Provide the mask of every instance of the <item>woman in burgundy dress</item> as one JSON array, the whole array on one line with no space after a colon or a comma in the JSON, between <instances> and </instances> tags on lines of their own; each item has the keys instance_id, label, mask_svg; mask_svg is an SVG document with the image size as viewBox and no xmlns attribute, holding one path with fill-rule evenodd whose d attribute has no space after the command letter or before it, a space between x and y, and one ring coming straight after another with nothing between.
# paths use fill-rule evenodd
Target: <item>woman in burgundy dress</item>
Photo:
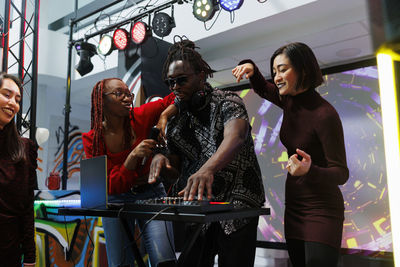
<instances>
[{"instance_id":1,"label":"woman in burgundy dress","mask_svg":"<svg viewBox=\"0 0 400 267\"><path fill-rule=\"evenodd\" d=\"M14 118L20 108L20 101L23 90L20 82L16 77L4 73L0 73L0 266L21 266L23 257L24 266L35 266L34 216L34 212L33 208L34 198L34 189L37 183L36 177L37 157L37 147L33 142L28 139L20 137L15 126Z\"/></svg>"},{"instance_id":2,"label":"woman in burgundy dress","mask_svg":"<svg viewBox=\"0 0 400 267\"><path fill-rule=\"evenodd\" d=\"M341 121L334 107L323 98L314 89L323 83L322 75L315 56L310 48L302 43L293 43L282 46L271 57L270 64L274 84L266 81L252 60L243 60L232 72L238 82L244 77L250 80L251 86L261 97L275 104L283 110L283 119L280 131L280 138L283 145L287 148L289 157L287 167L288 173L285 188L285 236L290 260L295 267L302 266L337 266L341 244L344 215L344 202L339 186L344 184L348 180L349 172L347 167L343 131Z\"/></svg>"}]
</instances>

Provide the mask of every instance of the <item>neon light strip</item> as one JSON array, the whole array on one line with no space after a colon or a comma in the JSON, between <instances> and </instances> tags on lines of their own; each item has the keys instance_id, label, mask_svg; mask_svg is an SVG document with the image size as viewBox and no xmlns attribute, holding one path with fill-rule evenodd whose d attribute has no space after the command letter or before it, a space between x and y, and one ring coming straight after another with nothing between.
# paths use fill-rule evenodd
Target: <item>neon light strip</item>
<instances>
[{"instance_id":1,"label":"neon light strip","mask_svg":"<svg viewBox=\"0 0 400 267\"><path fill-rule=\"evenodd\" d=\"M392 56L393 52L387 50L381 51L380 50L377 55L379 82L381 101L382 119L384 139L385 154L386 162L389 205L391 221L393 249L394 262L400 264L400 211L396 204L400 203L400 195L397 191L400 185L400 180L397 178L400 173L400 160L399 137L399 121L397 105L397 95L396 91L394 66Z\"/></svg>"},{"instance_id":2,"label":"neon light strip","mask_svg":"<svg viewBox=\"0 0 400 267\"><path fill-rule=\"evenodd\" d=\"M80 207L81 203L81 201L79 200L36 200L35 199L34 204L38 205L43 204L48 207Z\"/></svg>"}]
</instances>

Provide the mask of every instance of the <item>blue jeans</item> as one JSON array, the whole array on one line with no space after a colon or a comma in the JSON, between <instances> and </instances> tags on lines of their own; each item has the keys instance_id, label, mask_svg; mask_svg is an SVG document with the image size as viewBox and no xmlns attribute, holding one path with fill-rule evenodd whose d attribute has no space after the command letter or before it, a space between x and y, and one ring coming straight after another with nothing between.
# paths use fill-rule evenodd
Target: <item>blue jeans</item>
<instances>
[{"instance_id":1,"label":"blue jeans","mask_svg":"<svg viewBox=\"0 0 400 267\"><path fill-rule=\"evenodd\" d=\"M132 232L134 232L136 221L142 234L141 238L147 253L148 253L151 266L156 267L158 263L166 261L176 260L175 253L173 231L171 222L152 220L144 229L144 225L148 221L131 219L128 222ZM134 256L124 229L119 218L112 218L102 217L103 225L106 242L106 248L109 267L114 267L126 265L134 266ZM118 202L122 201L129 202L141 199L147 199L161 197L166 195L163 185L161 183L157 185L148 185L148 189L142 192L134 194L130 193L126 193L119 195L114 195L109 197L109 201L114 201Z\"/></svg>"}]
</instances>

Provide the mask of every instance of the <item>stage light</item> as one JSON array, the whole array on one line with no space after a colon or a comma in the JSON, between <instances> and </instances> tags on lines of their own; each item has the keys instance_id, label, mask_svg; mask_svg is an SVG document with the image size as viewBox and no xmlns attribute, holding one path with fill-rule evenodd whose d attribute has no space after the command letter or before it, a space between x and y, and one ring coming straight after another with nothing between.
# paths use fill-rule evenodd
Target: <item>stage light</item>
<instances>
[{"instance_id":1,"label":"stage light","mask_svg":"<svg viewBox=\"0 0 400 267\"><path fill-rule=\"evenodd\" d=\"M103 35L100 39L99 43L97 47L97 52L99 55L106 56L110 54L112 52L113 48L113 40L111 36L107 35Z\"/></svg>"},{"instance_id":2,"label":"stage light","mask_svg":"<svg viewBox=\"0 0 400 267\"><path fill-rule=\"evenodd\" d=\"M80 59L78 63L75 67L75 68L82 77L93 70L93 65L90 60L90 58L96 54L96 46L90 43L81 41L82 42L79 42L75 43L75 48L77 52L80 57Z\"/></svg>"},{"instance_id":3,"label":"stage light","mask_svg":"<svg viewBox=\"0 0 400 267\"><path fill-rule=\"evenodd\" d=\"M382 45L378 50L377 57L377 63L379 80L381 107L383 133L384 137L384 144L386 164L387 184L388 195L393 247L395 265L398 266L400 259L400 213L397 206L400 200L400 195L396 192L400 184L398 177L400 170L400 141L399 108L399 97L398 93L399 85L399 77L398 68L400 64L400 54L395 51L390 45Z\"/></svg>"},{"instance_id":4,"label":"stage light","mask_svg":"<svg viewBox=\"0 0 400 267\"><path fill-rule=\"evenodd\" d=\"M125 29L119 28L115 30L113 36L113 42L116 48L120 50L124 50L128 45L129 39L128 33Z\"/></svg>"},{"instance_id":5,"label":"stage light","mask_svg":"<svg viewBox=\"0 0 400 267\"><path fill-rule=\"evenodd\" d=\"M150 34L151 36L151 31L147 25L147 24L141 21L137 21L139 22L134 23L131 28L131 37L132 41L136 44L141 44L146 41L147 38Z\"/></svg>"},{"instance_id":6,"label":"stage light","mask_svg":"<svg viewBox=\"0 0 400 267\"><path fill-rule=\"evenodd\" d=\"M233 11L239 9L242 5L244 1L245 0L220 0L220 5L224 10L232 12L230 11Z\"/></svg>"},{"instance_id":7,"label":"stage light","mask_svg":"<svg viewBox=\"0 0 400 267\"><path fill-rule=\"evenodd\" d=\"M173 18L167 14L163 12L160 12L155 14L152 22L152 27L153 31L157 36L162 37L168 36L174 27L176 26Z\"/></svg>"},{"instance_id":8,"label":"stage light","mask_svg":"<svg viewBox=\"0 0 400 267\"><path fill-rule=\"evenodd\" d=\"M210 20L214 15L217 10L219 10L219 6L217 1L213 0L195 0L193 4L193 13L195 17L199 20L204 22Z\"/></svg>"}]
</instances>

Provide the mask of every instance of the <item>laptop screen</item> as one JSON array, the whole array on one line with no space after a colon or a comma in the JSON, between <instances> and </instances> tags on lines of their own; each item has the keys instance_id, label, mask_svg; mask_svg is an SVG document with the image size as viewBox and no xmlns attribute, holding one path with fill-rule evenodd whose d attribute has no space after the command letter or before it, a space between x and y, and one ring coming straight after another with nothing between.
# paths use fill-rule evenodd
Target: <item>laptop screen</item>
<instances>
[{"instance_id":1,"label":"laptop screen","mask_svg":"<svg viewBox=\"0 0 400 267\"><path fill-rule=\"evenodd\" d=\"M105 155L101 156L95 157L89 159L81 160L80 167L80 184L81 204L81 208L105 208L107 201L107 159Z\"/></svg>"}]
</instances>

